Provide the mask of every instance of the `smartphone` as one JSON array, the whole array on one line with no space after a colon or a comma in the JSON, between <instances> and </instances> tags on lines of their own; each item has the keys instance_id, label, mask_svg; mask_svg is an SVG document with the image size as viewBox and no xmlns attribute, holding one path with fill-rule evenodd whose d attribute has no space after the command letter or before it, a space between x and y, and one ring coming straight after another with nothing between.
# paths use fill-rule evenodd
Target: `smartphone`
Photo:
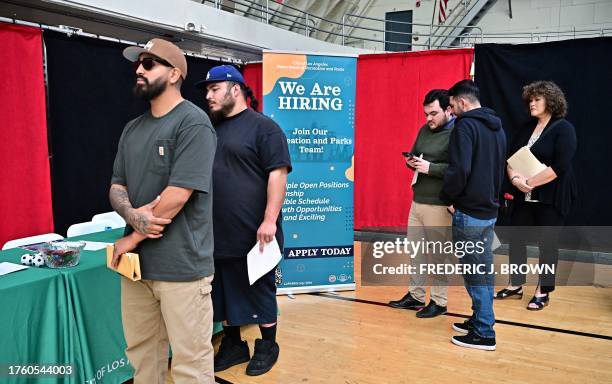
<instances>
[{"instance_id":1,"label":"smartphone","mask_svg":"<svg viewBox=\"0 0 612 384\"><path fill-rule=\"evenodd\" d=\"M416 156L413 153L409 152L402 152L402 154L404 157L411 158Z\"/></svg>"}]
</instances>

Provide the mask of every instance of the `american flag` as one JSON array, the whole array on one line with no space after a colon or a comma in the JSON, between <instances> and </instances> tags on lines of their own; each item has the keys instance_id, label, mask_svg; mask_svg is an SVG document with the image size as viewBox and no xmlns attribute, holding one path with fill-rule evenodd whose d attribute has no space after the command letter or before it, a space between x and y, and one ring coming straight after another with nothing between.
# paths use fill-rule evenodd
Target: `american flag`
<instances>
[{"instance_id":1,"label":"american flag","mask_svg":"<svg viewBox=\"0 0 612 384\"><path fill-rule=\"evenodd\" d=\"M443 23L446 19L447 17L448 5L447 7L448 0L439 0L439 8L438 19L439 23Z\"/></svg>"}]
</instances>

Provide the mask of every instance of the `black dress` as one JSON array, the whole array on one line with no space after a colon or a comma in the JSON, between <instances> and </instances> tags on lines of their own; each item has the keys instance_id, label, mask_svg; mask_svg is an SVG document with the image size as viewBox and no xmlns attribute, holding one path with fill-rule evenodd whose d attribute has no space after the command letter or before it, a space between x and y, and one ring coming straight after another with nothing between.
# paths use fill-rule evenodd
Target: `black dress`
<instances>
[{"instance_id":1,"label":"black dress","mask_svg":"<svg viewBox=\"0 0 612 384\"><path fill-rule=\"evenodd\" d=\"M564 119L551 119L535 143L531 146L530 150L538 160L553 169L557 176L553 181L535 188L531 192L531 201L525 201L525 194L514 187L514 206L511 218L511 224L516 227L512 230L509 254L510 264L517 265L527 264L526 245L527 234L536 234L540 251L539 264L553 265L556 271L558 259L558 232L555 227L562 226L576 198L577 190L575 178L572 167L572 161L576 151L577 143L575 130L572 124ZM509 156L513 154L522 147L527 145L536 125L532 123L516 134L510 146ZM541 293L547 293L553 291L555 286L555 273L545 273L540 276ZM526 280L525 274L519 273L511 273L511 284L517 286L525 284ZM535 226L544 228L530 228Z\"/></svg>"}]
</instances>

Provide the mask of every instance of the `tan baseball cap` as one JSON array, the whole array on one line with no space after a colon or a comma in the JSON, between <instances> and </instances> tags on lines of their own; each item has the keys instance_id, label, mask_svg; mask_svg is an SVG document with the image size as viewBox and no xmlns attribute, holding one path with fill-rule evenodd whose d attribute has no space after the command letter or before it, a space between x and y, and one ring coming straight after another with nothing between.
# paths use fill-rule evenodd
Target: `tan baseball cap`
<instances>
[{"instance_id":1,"label":"tan baseball cap","mask_svg":"<svg viewBox=\"0 0 612 384\"><path fill-rule=\"evenodd\" d=\"M123 56L130 61L134 62L138 60L139 56L143 53L148 53L166 61L176 68L180 70L182 78L185 79L187 75L187 63L183 53L179 47L168 41L157 38L148 41L144 47L134 46L127 47L123 51Z\"/></svg>"}]
</instances>

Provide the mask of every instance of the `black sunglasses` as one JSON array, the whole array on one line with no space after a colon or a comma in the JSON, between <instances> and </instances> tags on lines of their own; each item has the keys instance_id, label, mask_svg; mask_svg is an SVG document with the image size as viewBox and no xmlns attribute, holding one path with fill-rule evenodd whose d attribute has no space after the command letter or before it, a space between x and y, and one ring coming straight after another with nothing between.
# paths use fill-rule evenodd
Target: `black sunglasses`
<instances>
[{"instance_id":1,"label":"black sunglasses","mask_svg":"<svg viewBox=\"0 0 612 384\"><path fill-rule=\"evenodd\" d=\"M135 72L139 68L141 64L145 70L149 71L154 67L155 63L156 62L165 66L169 67L173 67L173 65L162 59L156 58L149 57L133 62L133 68Z\"/></svg>"}]
</instances>

